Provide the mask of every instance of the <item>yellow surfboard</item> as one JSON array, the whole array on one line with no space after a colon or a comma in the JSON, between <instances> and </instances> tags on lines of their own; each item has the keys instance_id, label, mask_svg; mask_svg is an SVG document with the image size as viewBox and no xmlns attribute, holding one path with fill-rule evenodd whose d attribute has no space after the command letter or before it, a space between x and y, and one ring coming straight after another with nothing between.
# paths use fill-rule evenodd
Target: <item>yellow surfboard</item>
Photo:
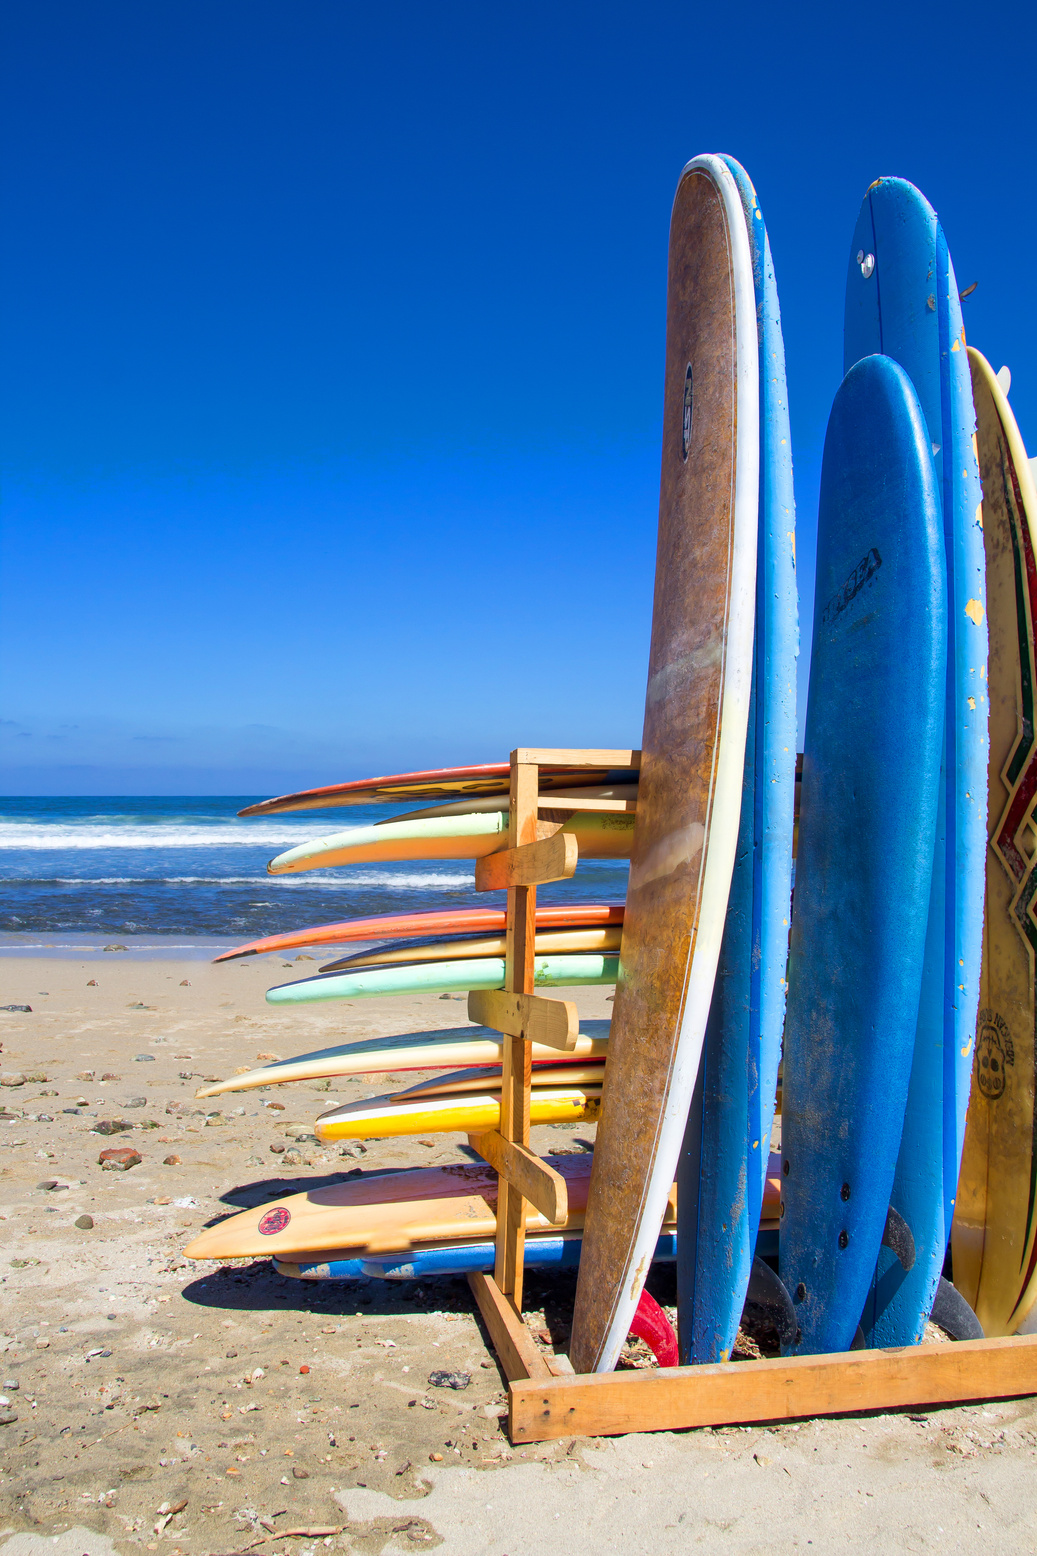
<instances>
[{"instance_id":1,"label":"yellow surfboard","mask_svg":"<svg viewBox=\"0 0 1037 1556\"><path fill-rule=\"evenodd\" d=\"M318 1117L313 1130L319 1140L329 1143L349 1139L362 1139L441 1132L481 1133L500 1128L500 1091L474 1090L448 1095L382 1096L340 1107ZM600 1112L601 1083L578 1086L533 1087L530 1098L530 1121L531 1125L596 1120Z\"/></svg>"},{"instance_id":2,"label":"yellow surfboard","mask_svg":"<svg viewBox=\"0 0 1037 1556\"><path fill-rule=\"evenodd\" d=\"M400 1071L448 1069L460 1065L500 1066L505 1039L499 1032L473 1025L466 1027L361 1040L273 1062L195 1091L200 1100L230 1092L289 1083ZM565 1058L580 1062L605 1058L608 1048L609 1020L585 1020L574 1047ZM560 1051L544 1044L532 1043L533 1065L560 1062Z\"/></svg>"},{"instance_id":3,"label":"yellow surfboard","mask_svg":"<svg viewBox=\"0 0 1037 1556\"><path fill-rule=\"evenodd\" d=\"M978 456L983 490L982 519L986 555L989 644L989 795L985 922L979 1013L971 1093L952 1239L954 1283L974 1309L988 1337L1016 1333L1037 1301L1037 1094L1035 1090L1035 953L1037 949L1037 833L1033 816L1037 789L1037 735L1034 704L1037 686L1037 492L1019 431L1000 379L978 352L968 349L977 419Z\"/></svg>"},{"instance_id":4,"label":"yellow surfboard","mask_svg":"<svg viewBox=\"0 0 1037 1556\"><path fill-rule=\"evenodd\" d=\"M375 949L349 955L320 967L321 973L356 970L387 965L468 958L502 957L506 955L506 938L502 935L394 944L385 949ZM622 925L542 931L535 935L535 953L542 955L586 951L615 952L621 948Z\"/></svg>"}]
</instances>

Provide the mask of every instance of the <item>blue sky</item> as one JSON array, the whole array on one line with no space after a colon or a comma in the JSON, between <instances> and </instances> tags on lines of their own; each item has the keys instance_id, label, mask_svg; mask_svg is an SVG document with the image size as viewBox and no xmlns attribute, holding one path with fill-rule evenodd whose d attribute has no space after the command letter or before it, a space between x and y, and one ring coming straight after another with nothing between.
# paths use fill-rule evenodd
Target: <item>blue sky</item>
<instances>
[{"instance_id":1,"label":"blue sky","mask_svg":"<svg viewBox=\"0 0 1037 1556\"><path fill-rule=\"evenodd\" d=\"M825 422L840 375L843 269L859 203L873 177L894 172L916 181L942 216L961 285L980 283L963 307L970 341L1013 372L1012 403L1031 447L1037 440L1037 315L1029 289L1036 224L1032 7L833 5L396 4L35 0L5 8L0 29L2 168L2 572L3 793L257 793L399 768L502 758L514 743L635 745L640 738L657 512L668 212L681 166L701 150L734 153L756 182L774 250L789 366L804 619L809 620L817 485Z\"/></svg>"}]
</instances>

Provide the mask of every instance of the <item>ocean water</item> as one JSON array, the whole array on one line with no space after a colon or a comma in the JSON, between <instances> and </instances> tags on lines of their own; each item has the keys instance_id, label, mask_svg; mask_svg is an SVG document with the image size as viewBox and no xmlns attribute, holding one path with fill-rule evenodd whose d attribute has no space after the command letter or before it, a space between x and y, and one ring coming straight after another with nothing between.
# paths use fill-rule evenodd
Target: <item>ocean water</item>
<instances>
[{"instance_id":1,"label":"ocean water","mask_svg":"<svg viewBox=\"0 0 1037 1556\"><path fill-rule=\"evenodd\" d=\"M472 861L437 861L366 865L278 878L266 875L266 864L273 855L311 838L393 817L414 806L373 805L240 820L235 811L263 796L207 798L13 798L0 801L0 946L25 948L65 934L85 942L116 935L241 940L372 914L490 903L504 894L476 894ZM541 900L595 902L624 900L628 867L623 861L586 861L572 880L541 888Z\"/></svg>"}]
</instances>

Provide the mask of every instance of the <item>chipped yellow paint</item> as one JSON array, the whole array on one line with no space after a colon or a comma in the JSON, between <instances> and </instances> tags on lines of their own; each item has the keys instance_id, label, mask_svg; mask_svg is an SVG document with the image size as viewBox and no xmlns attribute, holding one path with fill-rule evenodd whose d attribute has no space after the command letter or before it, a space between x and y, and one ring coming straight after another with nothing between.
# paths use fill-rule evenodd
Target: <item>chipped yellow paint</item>
<instances>
[{"instance_id":1,"label":"chipped yellow paint","mask_svg":"<svg viewBox=\"0 0 1037 1556\"><path fill-rule=\"evenodd\" d=\"M975 711L976 707L976 702L974 698L970 696L967 700L970 710Z\"/></svg>"},{"instance_id":2,"label":"chipped yellow paint","mask_svg":"<svg viewBox=\"0 0 1037 1556\"><path fill-rule=\"evenodd\" d=\"M960 350L960 342L957 340L952 344L951 351L956 352Z\"/></svg>"},{"instance_id":3,"label":"chipped yellow paint","mask_svg":"<svg viewBox=\"0 0 1037 1556\"><path fill-rule=\"evenodd\" d=\"M964 1047L960 1050L962 1058L968 1058L974 1046L974 1039L971 1037Z\"/></svg>"},{"instance_id":4,"label":"chipped yellow paint","mask_svg":"<svg viewBox=\"0 0 1037 1556\"><path fill-rule=\"evenodd\" d=\"M792 554L794 565L796 561L796 547L795 530L788 533L792 549Z\"/></svg>"},{"instance_id":5,"label":"chipped yellow paint","mask_svg":"<svg viewBox=\"0 0 1037 1556\"><path fill-rule=\"evenodd\" d=\"M868 187L866 193L870 193L871 190L879 186L883 181L882 177L872 182Z\"/></svg>"},{"instance_id":6,"label":"chipped yellow paint","mask_svg":"<svg viewBox=\"0 0 1037 1556\"><path fill-rule=\"evenodd\" d=\"M984 612L982 603L975 599L970 599L965 606L965 614L978 626L982 624Z\"/></svg>"},{"instance_id":7,"label":"chipped yellow paint","mask_svg":"<svg viewBox=\"0 0 1037 1556\"><path fill-rule=\"evenodd\" d=\"M981 501L977 506L975 514L975 521L980 529L983 529L983 506Z\"/></svg>"}]
</instances>

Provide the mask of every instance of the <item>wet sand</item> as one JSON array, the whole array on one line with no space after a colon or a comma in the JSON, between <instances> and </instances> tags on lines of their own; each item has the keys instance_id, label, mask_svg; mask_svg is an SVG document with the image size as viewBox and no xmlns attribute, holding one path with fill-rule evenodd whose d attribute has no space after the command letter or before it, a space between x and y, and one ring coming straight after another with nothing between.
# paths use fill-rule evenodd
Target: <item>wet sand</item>
<instances>
[{"instance_id":1,"label":"wet sand","mask_svg":"<svg viewBox=\"0 0 1037 1556\"><path fill-rule=\"evenodd\" d=\"M513 1451L504 1434L505 1387L464 1281L304 1283L277 1276L268 1262L192 1265L180 1251L203 1224L227 1212L340 1174L466 1159L462 1136L376 1141L358 1158L309 1144L285 1165L291 1125L308 1125L329 1103L391 1088L379 1076L193 1101L196 1086L273 1054L285 1057L341 1040L465 1025L465 1000L427 996L276 1012L262 1001L266 988L318 965L267 958L228 964L132 960L114 953L91 960L0 959L0 1004L31 1004L33 1013L0 1012L0 1071L27 1079L0 1089L0 1290L3 1315L0 1342L0 1523L6 1556L93 1556L149 1550L187 1556L244 1551L311 1556L322 1550L394 1553L439 1547L462 1556L546 1556L577 1551L681 1552L691 1545L740 1553L835 1549L1025 1551L1037 1544L1037 1404L1030 1400L890 1416L552 1443ZM563 1350L574 1282L529 1276L527 1318ZM533 1130L536 1149L580 1148L594 1130L572 1124ZM101 1170L99 1152L112 1146L138 1150L143 1161L125 1173ZM587 1018L610 1013L606 989L572 991ZM435 1370L470 1374L463 1391L429 1385ZM100 1119L133 1119L134 1129L107 1138L93 1131ZM272 1117L263 1100L275 1096L286 1108ZM671 1275L662 1270L656 1293L665 1299Z\"/></svg>"}]
</instances>

